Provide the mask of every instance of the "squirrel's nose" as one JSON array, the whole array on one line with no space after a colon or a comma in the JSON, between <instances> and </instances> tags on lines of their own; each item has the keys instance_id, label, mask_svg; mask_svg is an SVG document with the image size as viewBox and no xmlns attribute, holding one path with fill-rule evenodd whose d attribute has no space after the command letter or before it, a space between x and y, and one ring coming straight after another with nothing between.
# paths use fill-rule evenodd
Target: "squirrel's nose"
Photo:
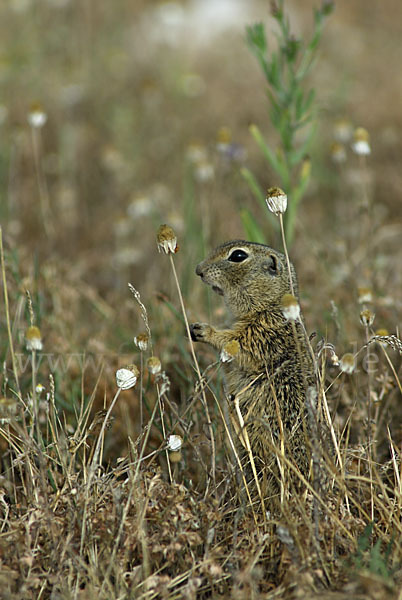
<instances>
[{"instance_id":1,"label":"squirrel's nose","mask_svg":"<svg viewBox=\"0 0 402 600\"><path fill-rule=\"evenodd\" d=\"M201 277L203 276L203 271L201 265L201 263L197 265L196 270L196 274Z\"/></svg>"}]
</instances>

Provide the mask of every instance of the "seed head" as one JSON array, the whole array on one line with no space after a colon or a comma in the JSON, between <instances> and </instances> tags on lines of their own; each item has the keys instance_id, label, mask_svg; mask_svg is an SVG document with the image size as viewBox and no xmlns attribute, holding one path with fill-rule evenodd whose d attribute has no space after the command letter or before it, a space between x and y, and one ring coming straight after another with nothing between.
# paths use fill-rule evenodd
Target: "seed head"
<instances>
[{"instance_id":1,"label":"seed head","mask_svg":"<svg viewBox=\"0 0 402 600\"><path fill-rule=\"evenodd\" d=\"M35 326L30 326L27 331L25 336L26 344L26 349L29 351L41 351L43 347L41 336L41 333L39 328Z\"/></svg>"},{"instance_id":2,"label":"seed head","mask_svg":"<svg viewBox=\"0 0 402 600\"><path fill-rule=\"evenodd\" d=\"M139 375L139 371L137 367L133 364L131 364L117 370L116 373L116 382L118 387L123 390L127 390L135 386Z\"/></svg>"},{"instance_id":3,"label":"seed head","mask_svg":"<svg viewBox=\"0 0 402 600\"><path fill-rule=\"evenodd\" d=\"M196 164L207 160L207 153L205 147L197 142L193 142L188 146L186 154L187 158L191 163Z\"/></svg>"},{"instance_id":4,"label":"seed head","mask_svg":"<svg viewBox=\"0 0 402 600\"><path fill-rule=\"evenodd\" d=\"M170 453L169 455L169 459L171 463L177 463L181 461L182 455L180 451L183 443L182 437L173 434L168 437L167 446Z\"/></svg>"},{"instance_id":5,"label":"seed head","mask_svg":"<svg viewBox=\"0 0 402 600\"><path fill-rule=\"evenodd\" d=\"M359 127L354 131L352 144L352 148L355 153L362 156L369 155L371 151L369 134L367 130L361 127Z\"/></svg>"},{"instance_id":6,"label":"seed head","mask_svg":"<svg viewBox=\"0 0 402 600\"><path fill-rule=\"evenodd\" d=\"M345 147L340 143L338 142L334 142L331 146L330 152L331 156L331 158L335 163L340 164L346 162L347 156Z\"/></svg>"},{"instance_id":7,"label":"seed head","mask_svg":"<svg viewBox=\"0 0 402 600\"><path fill-rule=\"evenodd\" d=\"M334 128L333 132L335 140L341 144L347 144L352 139L353 130L352 123L348 119L342 118L335 121Z\"/></svg>"},{"instance_id":8,"label":"seed head","mask_svg":"<svg viewBox=\"0 0 402 600\"><path fill-rule=\"evenodd\" d=\"M158 248L159 252L164 252L167 254L171 253L173 254L178 251L177 240L175 233L171 227L163 223L159 228L157 235L157 240Z\"/></svg>"},{"instance_id":9,"label":"seed head","mask_svg":"<svg viewBox=\"0 0 402 600\"><path fill-rule=\"evenodd\" d=\"M39 103L36 103L31 106L31 108L27 118L30 126L38 129L43 127L47 121L47 115Z\"/></svg>"},{"instance_id":10,"label":"seed head","mask_svg":"<svg viewBox=\"0 0 402 600\"><path fill-rule=\"evenodd\" d=\"M360 321L363 326L368 327L372 325L374 321L376 315L369 310L370 309L366 309L360 312Z\"/></svg>"},{"instance_id":11,"label":"seed head","mask_svg":"<svg viewBox=\"0 0 402 600\"><path fill-rule=\"evenodd\" d=\"M155 375L161 372L161 362L159 358L155 356L153 356L147 359L147 366L148 370L151 374Z\"/></svg>"},{"instance_id":12,"label":"seed head","mask_svg":"<svg viewBox=\"0 0 402 600\"><path fill-rule=\"evenodd\" d=\"M296 298L291 294L285 294L281 300L281 304L282 312L284 316L287 320L295 320L299 319L300 315L300 306Z\"/></svg>"},{"instance_id":13,"label":"seed head","mask_svg":"<svg viewBox=\"0 0 402 600\"><path fill-rule=\"evenodd\" d=\"M142 352L146 351L148 347L149 337L147 334L143 333L136 336L134 338L134 343L139 349Z\"/></svg>"},{"instance_id":14,"label":"seed head","mask_svg":"<svg viewBox=\"0 0 402 600\"><path fill-rule=\"evenodd\" d=\"M223 348L220 354L220 360L223 362L229 362L233 360L238 353L240 349L239 341L235 340L231 341L226 343Z\"/></svg>"},{"instance_id":15,"label":"seed head","mask_svg":"<svg viewBox=\"0 0 402 600\"><path fill-rule=\"evenodd\" d=\"M339 363L340 368L342 372L349 374L353 373L355 369L356 365L354 355L350 353L345 353L342 357Z\"/></svg>"},{"instance_id":16,"label":"seed head","mask_svg":"<svg viewBox=\"0 0 402 600\"><path fill-rule=\"evenodd\" d=\"M373 299L372 292L373 291L369 288L363 287L359 287L358 290L358 299L359 303L363 304L366 303L371 303Z\"/></svg>"},{"instance_id":17,"label":"seed head","mask_svg":"<svg viewBox=\"0 0 402 600\"><path fill-rule=\"evenodd\" d=\"M214 168L212 164L208 161L201 161L196 164L194 173L197 180L202 183L212 180L214 176Z\"/></svg>"},{"instance_id":18,"label":"seed head","mask_svg":"<svg viewBox=\"0 0 402 600\"><path fill-rule=\"evenodd\" d=\"M232 141L232 134L230 128L223 126L218 130L217 135L217 142L216 146L219 152L225 152L230 145Z\"/></svg>"},{"instance_id":19,"label":"seed head","mask_svg":"<svg viewBox=\"0 0 402 600\"><path fill-rule=\"evenodd\" d=\"M183 443L183 439L178 435L173 434L168 437L167 444L168 450L171 451L178 452L181 448Z\"/></svg>"},{"instance_id":20,"label":"seed head","mask_svg":"<svg viewBox=\"0 0 402 600\"><path fill-rule=\"evenodd\" d=\"M286 212L287 206L287 196L283 190L277 187L273 187L268 189L267 193L266 202L269 210L277 216Z\"/></svg>"}]
</instances>

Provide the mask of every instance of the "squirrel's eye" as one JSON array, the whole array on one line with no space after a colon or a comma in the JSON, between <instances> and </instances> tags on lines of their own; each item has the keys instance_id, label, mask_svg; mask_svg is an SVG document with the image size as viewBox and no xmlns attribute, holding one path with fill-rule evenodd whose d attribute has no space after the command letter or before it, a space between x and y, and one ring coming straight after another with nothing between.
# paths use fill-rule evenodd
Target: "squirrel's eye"
<instances>
[{"instance_id":1,"label":"squirrel's eye","mask_svg":"<svg viewBox=\"0 0 402 600\"><path fill-rule=\"evenodd\" d=\"M248 258L248 254L244 251L240 249L236 249L229 255L228 260L232 262L239 263L243 261L247 258Z\"/></svg>"}]
</instances>

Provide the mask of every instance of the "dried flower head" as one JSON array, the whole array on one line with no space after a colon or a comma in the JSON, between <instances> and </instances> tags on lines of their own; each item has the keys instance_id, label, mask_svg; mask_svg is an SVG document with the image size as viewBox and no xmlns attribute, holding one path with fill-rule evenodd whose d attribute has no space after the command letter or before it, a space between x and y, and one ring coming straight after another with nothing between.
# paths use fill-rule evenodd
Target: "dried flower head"
<instances>
[{"instance_id":1,"label":"dried flower head","mask_svg":"<svg viewBox=\"0 0 402 600\"><path fill-rule=\"evenodd\" d=\"M171 451L178 452L181 448L183 443L183 439L178 435L173 434L168 437L167 443L167 447L169 451Z\"/></svg>"},{"instance_id":2,"label":"dried flower head","mask_svg":"<svg viewBox=\"0 0 402 600\"><path fill-rule=\"evenodd\" d=\"M240 349L240 345L238 341L237 340L234 340L227 342L224 346L220 354L220 360L223 362L229 362L235 358L235 357L238 353Z\"/></svg>"},{"instance_id":3,"label":"dried flower head","mask_svg":"<svg viewBox=\"0 0 402 600\"><path fill-rule=\"evenodd\" d=\"M335 140L341 144L347 144L351 140L353 133L353 128L352 124L349 119L341 118L336 120L333 131L334 136Z\"/></svg>"},{"instance_id":4,"label":"dried flower head","mask_svg":"<svg viewBox=\"0 0 402 600\"><path fill-rule=\"evenodd\" d=\"M230 129L230 128L223 126L218 130L217 135L217 142L216 146L219 152L225 152L230 145L232 141L232 133Z\"/></svg>"},{"instance_id":5,"label":"dried flower head","mask_svg":"<svg viewBox=\"0 0 402 600\"><path fill-rule=\"evenodd\" d=\"M335 352L334 352L330 355L330 359L333 365L335 366L339 366L340 363L339 358Z\"/></svg>"},{"instance_id":6,"label":"dried flower head","mask_svg":"<svg viewBox=\"0 0 402 600\"><path fill-rule=\"evenodd\" d=\"M193 142L188 146L186 154L187 158L191 163L196 164L207 160L207 154L206 150L204 146L197 142Z\"/></svg>"},{"instance_id":7,"label":"dried flower head","mask_svg":"<svg viewBox=\"0 0 402 600\"><path fill-rule=\"evenodd\" d=\"M345 353L342 357L339 363L340 368L342 372L349 374L353 373L354 369L355 371L356 364L355 360L354 355L350 353Z\"/></svg>"},{"instance_id":8,"label":"dried flower head","mask_svg":"<svg viewBox=\"0 0 402 600\"><path fill-rule=\"evenodd\" d=\"M214 168L212 164L208 161L201 161L196 164L194 174L197 181L201 182L206 182L212 180L214 176Z\"/></svg>"},{"instance_id":9,"label":"dried flower head","mask_svg":"<svg viewBox=\"0 0 402 600\"><path fill-rule=\"evenodd\" d=\"M181 461L182 457L182 453L179 451L171 451L169 455L169 461L172 463L178 463Z\"/></svg>"},{"instance_id":10,"label":"dried flower head","mask_svg":"<svg viewBox=\"0 0 402 600\"><path fill-rule=\"evenodd\" d=\"M118 387L123 390L127 390L135 386L139 375L139 371L137 367L133 364L131 364L117 370L116 373L116 382Z\"/></svg>"},{"instance_id":11,"label":"dried flower head","mask_svg":"<svg viewBox=\"0 0 402 600\"><path fill-rule=\"evenodd\" d=\"M360 321L363 326L368 327L372 325L374 321L376 315L369 310L370 309L366 309L360 312Z\"/></svg>"},{"instance_id":12,"label":"dried flower head","mask_svg":"<svg viewBox=\"0 0 402 600\"><path fill-rule=\"evenodd\" d=\"M371 303L373 299L372 292L373 291L369 288L365 287L359 287L358 290L358 302L362 304L367 303Z\"/></svg>"},{"instance_id":13,"label":"dried flower head","mask_svg":"<svg viewBox=\"0 0 402 600\"><path fill-rule=\"evenodd\" d=\"M39 103L36 103L32 105L27 117L29 125L34 128L42 128L45 124L47 120L47 115Z\"/></svg>"},{"instance_id":14,"label":"dried flower head","mask_svg":"<svg viewBox=\"0 0 402 600\"><path fill-rule=\"evenodd\" d=\"M29 351L41 351L43 347L41 336L41 333L39 328L35 326L30 326L27 331L25 335L26 345L26 349Z\"/></svg>"},{"instance_id":15,"label":"dried flower head","mask_svg":"<svg viewBox=\"0 0 402 600\"><path fill-rule=\"evenodd\" d=\"M269 210L277 216L286 212L287 206L287 196L283 190L277 187L273 187L268 189L267 193L266 202Z\"/></svg>"},{"instance_id":16,"label":"dried flower head","mask_svg":"<svg viewBox=\"0 0 402 600\"><path fill-rule=\"evenodd\" d=\"M161 372L161 362L159 358L155 356L153 356L147 359L147 366L148 370L151 374L155 375Z\"/></svg>"},{"instance_id":17,"label":"dried flower head","mask_svg":"<svg viewBox=\"0 0 402 600\"><path fill-rule=\"evenodd\" d=\"M181 450L183 442L182 438L178 435L173 434L168 437L167 444L167 448L169 451L169 459L171 463L179 463L182 458Z\"/></svg>"},{"instance_id":18,"label":"dried flower head","mask_svg":"<svg viewBox=\"0 0 402 600\"><path fill-rule=\"evenodd\" d=\"M138 347L141 352L143 352L147 350L149 341L149 337L147 333L143 333L136 336L134 338L134 344Z\"/></svg>"},{"instance_id":19,"label":"dried flower head","mask_svg":"<svg viewBox=\"0 0 402 600\"><path fill-rule=\"evenodd\" d=\"M148 196L133 197L127 208L127 212L128 216L134 220L146 216L150 215L154 209L154 203L152 198Z\"/></svg>"},{"instance_id":20,"label":"dried flower head","mask_svg":"<svg viewBox=\"0 0 402 600\"><path fill-rule=\"evenodd\" d=\"M172 254L176 253L178 249L177 242L177 238L174 231L170 226L164 224L159 227L157 235L157 240L158 248L159 252L164 252L167 254L172 253Z\"/></svg>"},{"instance_id":21,"label":"dried flower head","mask_svg":"<svg viewBox=\"0 0 402 600\"><path fill-rule=\"evenodd\" d=\"M367 130L361 127L359 127L354 131L352 144L352 148L355 153L362 156L369 155L371 151L369 134Z\"/></svg>"},{"instance_id":22,"label":"dried flower head","mask_svg":"<svg viewBox=\"0 0 402 600\"><path fill-rule=\"evenodd\" d=\"M345 162L347 158L346 150L344 146L340 143L338 142L334 142L331 146L330 152L331 158L335 163L340 164Z\"/></svg>"},{"instance_id":23,"label":"dried flower head","mask_svg":"<svg viewBox=\"0 0 402 600\"><path fill-rule=\"evenodd\" d=\"M281 300L281 304L282 312L284 316L287 320L297 320L300 316L300 306L296 298L291 294L285 294Z\"/></svg>"}]
</instances>

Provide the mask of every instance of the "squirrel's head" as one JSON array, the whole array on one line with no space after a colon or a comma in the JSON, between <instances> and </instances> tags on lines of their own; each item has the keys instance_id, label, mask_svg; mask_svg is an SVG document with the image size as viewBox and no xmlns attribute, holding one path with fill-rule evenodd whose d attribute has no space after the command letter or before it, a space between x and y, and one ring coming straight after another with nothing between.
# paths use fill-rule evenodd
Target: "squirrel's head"
<instances>
[{"instance_id":1,"label":"squirrel's head","mask_svg":"<svg viewBox=\"0 0 402 600\"><path fill-rule=\"evenodd\" d=\"M217 293L223 296L226 304L232 313L238 317L271 308L279 308L284 294L290 293L291 289L287 264L285 255L265 245L239 240L235 240L224 244L218 247L203 261L197 265L196 274ZM297 280L293 265L291 265L293 291L297 295Z\"/></svg>"}]
</instances>

